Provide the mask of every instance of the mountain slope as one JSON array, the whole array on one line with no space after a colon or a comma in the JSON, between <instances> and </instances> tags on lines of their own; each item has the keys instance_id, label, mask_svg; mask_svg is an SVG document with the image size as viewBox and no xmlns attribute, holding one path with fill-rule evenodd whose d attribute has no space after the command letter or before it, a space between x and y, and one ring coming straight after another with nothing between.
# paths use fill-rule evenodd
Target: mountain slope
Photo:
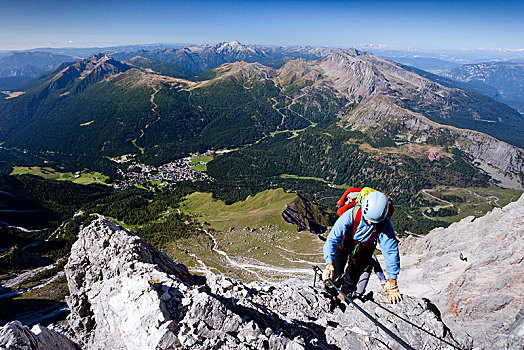
<instances>
[{"instance_id":1,"label":"mountain slope","mask_svg":"<svg viewBox=\"0 0 524 350\"><path fill-rule=\"evenodd\" d=\"M49 70L61 63L75 61L75 58L69 56L44 52L34 51L36 52L16 52L5 57L0 58L0 90L11 90L23 85L32 79Z\"/></svg>"},{"instance_id":2,"label":"mountain slope","mask_svg":"<svg viewBox=\"0 0 524 350\"><path fill-rule=\"evenodd\" d=\"M116 155L135 152L142 146L153 158L160 151L173 158L173 152L180 154L212 148L234 147L256 141L268 133L277 129L280 124L301 127L309 126L310 122L293 112L275 108L283 94L271 79L275 70L257 63L238 62L224 65L213 73L213 79L197 83L156 74L145 69L137 69L103 55L98 55L71 65L60 66L36 80L24 94L14 99L0 100L0 113L5 116L0 124L0 137L12 146L40 151L50 150L61 153L85 154L89 156ZM282 124L284 114L291 114L287 120ZM324 118L318 113L313 116L316 120ZM156 149L157 144L167 148Z\"/></svg>"},{"instance_id":3,"label":"mountain slope","mask_svg":"<svg viewBox=\"0 0 524 350\"><path fill-rule=\"evenodd\" d=\"M397 105L405 109L422 114L436 122L453 126L481 131L519 147L524 147L524 118L516 111L499 102L482 95L472 92L448 88L423 77L413 72L408 71L388 60L354 50L355 51L335 52L322 61L321 65L335 83L339 91L347 95L351 101L359 102L376 95L384 95Z\"/></svg>"},{"instance_id":4,"label":"mountain slope","mask_svg":"<svg viewBox=\"0 0 524 350\"><path fill-rule=\"evenodd\" d=\"M446 76L459 81L470 82L478 82L497 88L504 102L524 113L524 60L515 59L515 60L500 62L489 62L465 65L455 68L444 74Z\"/></svg>"},{"instance_id":5,"label":"mountain slope","mask_svg":"<svg viewBox=\"0 0 524 350\"><path fill-rule=\"evenodd\" d=\"M520 115L512 109L487 97L442 85L401 67L388 60L355 50L332 50L323 60L290 60L277 70L257 62L240 62L226 63L201 75L193 81L156 74L151 68L133 67L101 54L70 65L64 64L35 80L23 95L0 101L0 135L6 146L59 155L62 160L74 158L92 164L93 159L135 153L144 161L158 165L191 152L244 146L260 142L272 133L301 130L317 123L332 124L336 122L347 130L347 139L356 138L353 143L368 143L374 147L391 147L402 144L437 148L452 155L455 149L465 154L446 158L456 161L460 158L472 166L467 172L478 173L478 166L508 187L522 188L524 151L484 134L452 127L469 127L486 132L517 145L524 141L524 124ZM213 48L227 53L237 46L220 45ZM310 148L320 147L320 138L308 140ZM134 62L151 65L151 61L135 57ZM347 174L339 175L336 181L350 181ZM322 174L331 173L334 169L322 168ZM247 56L258 50L241 50ZM377 152L381 156L390 157L390 152ZM486 175L469 177L475 182ZM409 151L406 146L398 148L401 153ZM366 156L372 152L358 148ZM356 135L355 130L365 132Z\"/></svg>"}]
</instances>

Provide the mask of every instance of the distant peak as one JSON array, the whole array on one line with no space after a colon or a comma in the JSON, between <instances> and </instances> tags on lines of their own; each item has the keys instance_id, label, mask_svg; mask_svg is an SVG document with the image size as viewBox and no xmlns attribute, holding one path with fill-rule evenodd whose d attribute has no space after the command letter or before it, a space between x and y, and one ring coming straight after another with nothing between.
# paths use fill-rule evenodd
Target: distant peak
<instances>
[{"instance_id":1,"label":"distant peak","mask_svg":"<svg viewBox=\"0 0 524 350\"><path fill-rule=\"evenodd\" d=\"M236 40L233 41L220 43L215 46L217 52L255 52L252 48L248 46L243 44Z\"/></svg>"},{"instance_id":2,"label":"distant peak","mask_svg":"<svg viewBox=\"0 0 524 350\"><path fill-rule=\"evenodd\" d=\"M246 46L244 45L238 41L236 40L234 40L230 42L225 42L218 44L221 46Z\"/></svg>"},{"instance_id":3,"label":"distant peak","mask_svg":"<svg viewBox=\"0 0 524 350\"><path fill-rule=\"evenodd\" d=\"M100 53L95 54L87 59L89 61L107 61L112 59L111 57L104 53L100 52Z\"/></svg>"}]
</instances>

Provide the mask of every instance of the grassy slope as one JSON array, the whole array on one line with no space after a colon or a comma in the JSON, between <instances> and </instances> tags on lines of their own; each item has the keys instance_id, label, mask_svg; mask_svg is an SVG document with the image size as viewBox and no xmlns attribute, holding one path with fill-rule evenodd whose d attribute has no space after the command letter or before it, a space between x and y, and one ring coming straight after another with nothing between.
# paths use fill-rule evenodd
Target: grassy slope
<instances>
[{"instance_id":1,"label":"grassy slope","mask_svg":"<svg viewBox=\"0 0 524 350\"><path fill-rule=\"evenodd\" d=\"M283 189L267 190L259 193L253 197L248 197L244 202L237 202L231 205L226 205L223 201L214 199L210 193L194 193L188 196L186 200L180 206L181 210L193 214L199 215L200 219L209 223L211 227L217 230L228 230L231 226L240 228L247 227L258 227L268 225L275 225L284 230L296 230L295 226L285 223L282 218L281 214L287 204L294 200L296 196L294 193L287 193Z\"/></svg>"},{"instance_id":2,"label":"grassy slope","mask_svg":"<svg viewBox=\"0 0 524 350\"><path fill-rule=\"evenodd\" d=\"M16 166L13 170L10 175L18 175L29 174L41 177L47 179L66 181L74 182L80 184L89 184L96 183L105 184L109 177L105 175L98 172L81 172L79 177L74 178L72 172L64 172L64 173L57 171L52 168L48 167L40 167L36 166L30 167Z\"/></svg>"},{"instance_id":3,"label":"grassy slope","mask_svg":"<svg viewBox=\"0 0 524 350\"><path fill-rule=\"evenodd\" d=\"M218 249L225 251L234 261L247 265L246 269L231 265L224 256L211 251L213 244L210 238L204 234L196 238L177 240L167 249L167 253L178 261L197 271L203 267L192 255L198 256L201 261L214 272L222 273L247 281L262 279L278 280L298 276L309 278L310 265L322 262L322 241L316 236L306 231L298 232L296 226L284 222L281 215L286 205L297 196L293 193L287 193L282 189L264 191L243 201L228 205L221 201L212 198L210 193L194 193L188 196L179 209L198 216L199 221L209 223L210 229L218 244ZM283 270L277 274L272 270L266 270L253 266L264 266Z\"/></svg>"}]
</instances>

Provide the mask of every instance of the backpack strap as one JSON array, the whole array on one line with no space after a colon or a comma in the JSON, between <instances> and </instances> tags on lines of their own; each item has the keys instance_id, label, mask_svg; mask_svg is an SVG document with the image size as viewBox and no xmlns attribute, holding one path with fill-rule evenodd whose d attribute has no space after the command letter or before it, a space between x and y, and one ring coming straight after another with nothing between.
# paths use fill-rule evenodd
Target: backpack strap
<instances>
[{"instance_id":1,"label":"backpack strap","mask_svg":"<svg viewBox=\"0 0 524 350\"><path fill-rule=\"evenodd\" d=\"M362 213L361 206L359 205L357 205L353 211L353 223L352 227L353 231L352 233L352 237L354 237L357 229L360 223L362 217Z\"/></svg>"},{"instance_id":2,"label":"backpack strap","mask_svg":"<svg viewBox=\"0 0 524 350\"><path fill-rule=\"evenodd\" d=\"M358 205L354 207L352 214L353 218L352 231L352 237L350 238L353 238L358 227L360 223L362 215L361 207ZM339 249L344 250L343 245L346 239L346 234L344 234L341 244L339 245Z\"/></svg>"}]
</instances>

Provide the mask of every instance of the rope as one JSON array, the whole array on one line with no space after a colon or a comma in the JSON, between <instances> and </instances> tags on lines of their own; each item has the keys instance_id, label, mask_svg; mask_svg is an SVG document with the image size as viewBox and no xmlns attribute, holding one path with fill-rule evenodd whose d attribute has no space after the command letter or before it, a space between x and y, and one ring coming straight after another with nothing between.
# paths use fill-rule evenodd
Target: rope
<instances>
[{"instance_id":1,"label":"rope","mask_svg":"<svg viewBox=\"0 0 524 350\"><path fill-rule=\"evenodd\" d=\"M413 323L410 321L397 314L386 308L379 303L375 301L375 300L371 298L372 299L367 299L369 300L379 307L395 316L408 323L414 327L422 331L451 346L456 349L462 350L461 349L461 348L441 338L418 325Z\"/></svg>"},{"instance_id":2,"label":"rope","mask_svg":"<svg viewBox=\"0 0 524 350\"><path fill-rule=\"evenodd\" d=\"M372 321L372 322L403 347L408 350L416 350L405 342L395 334L387 328L374 318L358 305L351 299L346 296L334 283L330 277L325 282L335 289L339 294L343 296L345 301L349 304L351 304L359 311ZM321 269L317 266L312 266L316 276L317 273L321 275Z\"/></svg>"}]
</instances>

